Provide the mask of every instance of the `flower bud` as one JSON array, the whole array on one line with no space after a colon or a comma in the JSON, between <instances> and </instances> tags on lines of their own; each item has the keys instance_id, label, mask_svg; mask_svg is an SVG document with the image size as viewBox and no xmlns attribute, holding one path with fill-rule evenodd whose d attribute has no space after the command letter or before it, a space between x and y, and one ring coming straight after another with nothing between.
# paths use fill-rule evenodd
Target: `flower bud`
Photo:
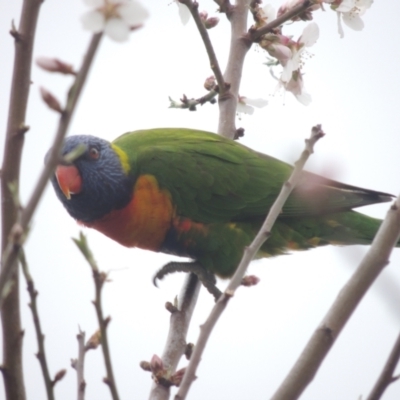
<instances>
[{"instance_id":1,"label":"flower bud","mask_svg":"<svg viewBox=\"0 0 400 400\"><path fill-rule=\"evenodd\" d=\"M64 74L76 75L76 73L73 69L73 66L55 58L40 57L36 59L36 64L41 68L49 72L56 72Z\"/></svg>"},{"instance_id":2,"label":"flower bud","mask_svg":"<svg viewBox=\"0 0 400 400\"><path fill-rule=\"evenodd\" d=\"M60 103L54 95L50 93L46 88L40 87L40 91L42 98L49 108L60 113L63 113L63 109L61 107Z\"/></svg>"},{"instance_id":3,"label":"flower bud","mask_svg":"<svg viewBox=\"0 0 400 400\"><path fill-rule=\"evenodd\" d=\"M209 17L204 23L204 27L205 25L206 29L211 29L218 25L219 21L219 18L217 17Z\"/></svg>"}]
</instances>

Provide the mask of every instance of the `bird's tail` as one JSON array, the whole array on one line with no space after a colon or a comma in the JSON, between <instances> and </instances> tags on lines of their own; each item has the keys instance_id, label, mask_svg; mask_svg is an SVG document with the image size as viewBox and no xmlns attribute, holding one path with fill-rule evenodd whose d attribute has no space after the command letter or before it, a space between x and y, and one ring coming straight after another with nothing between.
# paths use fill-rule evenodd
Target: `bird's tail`
<instances>
[{"instance_id":1,"label":"bird's tail","mask_svg":"<svg viewBox=\"0 0 400 400\"><path fill-rule=\"evenodd\" d=\"M383 221L354 211L347 211L323 216L313 217L291 218L279 218L272 231L273 235L263 246L261 250L269 255L276 255L284 253L286 249L293 250L304 250L329 244L334 245L367 245L371 243ZM396 246L400 246L399 242Z\"/></svg>"}]
</instances>

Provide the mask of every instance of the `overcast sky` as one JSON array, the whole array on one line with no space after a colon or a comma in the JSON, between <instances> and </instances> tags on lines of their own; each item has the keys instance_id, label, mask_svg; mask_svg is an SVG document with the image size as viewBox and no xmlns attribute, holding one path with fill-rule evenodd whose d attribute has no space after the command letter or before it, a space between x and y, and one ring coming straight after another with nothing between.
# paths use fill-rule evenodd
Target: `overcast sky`
<instances>
[{"instance_id":1,"label":"overcast sky","mask_svg":"<svg viewBox=\"0 0 400 400\"><path fill-rule=\"evenodd\" d=\"M241 96L269 99L268 106L238 120L237 125L245 128L246 133L241 142L253 148L289 162L297 160L312 125L320 122L327 135L317 145L307 169L350 184L395 194L400 192L400 148L399 115L400 94L398 38L400 5L397 1L379 1L364 15L365 29L359 33L345 27L345 38L338 38L336 14L329 10L314 14L320 29L320 37L304 67L305 84L314 101L306 108L290 94L274 93L276 84L265 65L265 53L254 45L246 60ZM240 288L222 317L208 345L189 399L262 400L272 395L367 249L360 246L330 247L254 262L249 271L261 278L260 284L252 289ZM178 100L184 92L189 98L204 95L203 82L211 73L205 51L193 21L184 26L180 23L176 5L169 0L151 0L144 3L151 14L143 29L133 33L127 43L120 44L104 38L70 129L69 134L91 134L110 140L127 131L160 127L184 127L216 131L219 108L207 104L193 112L168 108L168 96ZM169 316L163 305L178 294L184 278L183 274L176 274L161 282L157 290L150 281L156 270L173 257L135 249L126 249L93 231L85 229L90 245L101 268L110 272L111 281L104 289L104 309L113 318L109 327L112 356L121 398L146 399L151 385L150 376L139 368L139 362L161 354L168 329ZM67 214L49 187L33 221L31 234L26 246L27 257L39 294L39 304L51 373L66 367L68 374L56 388L57 400L67 400L75 397L75 374L68 364L77 354L76 334L79 326L90 336L98 327L93 305L94 291L90 270L71 240L81 229ZM358 308L302 399L311 400L355 399L367 395L380 371L400 328L400 250L395 250L390 263ZM58 117L41 102L38 88L43 85L63 102L71 81L70 77L45 73L34 66L27 123L31 128L26 137L21 184L22 202L28 199L43 165L43 158L53 139ZM60 58L79 67L91 35L82 29L79 18L87 9L81 0L48 0L42 4L34 55ZM13 57L13 44L8 32L13 18L18 26L21 0L0 4L0 124L5 128ZM45 398L38 361L34 355L37 350L24 282L22 286L23 325L25 330L25 377L30 400ZM99 349L88 353L86 365L87 398L96 400L110 399L108 388L100 381L105 375L101 353ZM199 330L213 304L211 296L202 290L187 340L195 343ZM229 26L222 14L220 25L210 32L221 65L225 66L229 44ZM378 218L384 218L388 204L363 208L363 212ZM400 399L400 382L387 391L384 400ZM199 0L200 9L215 15L216 5L212 1ZM297 23L283 31L298 37L305 24ZM281 4L272 0L276 9Z\"/></svg>"}]
</instances>

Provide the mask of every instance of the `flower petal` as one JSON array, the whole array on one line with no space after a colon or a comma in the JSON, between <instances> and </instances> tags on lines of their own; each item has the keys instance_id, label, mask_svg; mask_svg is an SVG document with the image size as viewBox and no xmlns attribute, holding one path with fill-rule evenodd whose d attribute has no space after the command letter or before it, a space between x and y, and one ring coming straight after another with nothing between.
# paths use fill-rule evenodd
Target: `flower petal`
<instances>
[{"instance_id":1,"label":"flower petal","mask_svg":"<svg viewBox=\"0 0 400 400\"><path fill-rule=\"evenodd\" d=\"M344 13L343 16L343 22L352 29L356 31L361 31L364 27L364 23L362 19L357 15L349 13Z\"/></svg>"},{"instance_id":2,"label":"flower petal","mask_svg":"<svg viewBox=\"0 0 400 400\"><path fill-rule=\"evenodd\" d=\"M99 8L103 6L104 4L104 0L83 0L86 5L93 8Z\"/></svg>"},{"instance_id":3,"label":"flower petal","mask_svg":"<svg viewBox=\"0 0 400 400\"><path fill-rule=\"evenodd\" d=\"M187 6L181 3L177 0L175 0L175 4L177 4L179 10L179 14L182 24L186 25L188 22L191 16L190 12Z\"/></svg>"},{"instance_id":4,"label":"flower petal","mask_svg":"<svg viewBox=\"0 0 400 400\"><path fill-rule=\"evenodd\" d=\"M309 24L304 28L302 35L299 40L300 43L302 43L307 47L309 47L315 44L319 36L319 29L318 25L314 22L313 22Z\"/></svg>"},{"instance_id":5,"label":"flower petal","mask_svg":"<svg viewBox=\"0 0 400 400\"><path fill-rule=\"evenodd\" d=\"M122 19L130 26L136 26L142 24L149 16L148 12L140 3L136 2L130 2L122 4L118 7L118 12Z\"/></svg>"},{"instance_id":6,"label":"flower petal","mask_svg":"<svg viewBox=\"0 0 400 400\"><path fill-rule=\"evenodd\" d=\"M122 20L118 18L112 18L106 21L105 29L105 33L112 39L116 41L121 42L128 40L130 32L130 27Z\"/></svg>"},{"instance_id":7,"label":"flower petal","mask_svg":"<svg viewBox=\"0 0 400 400\"><path fill-rule=\"evenodd\" d=\"M268 105L268 100L261 98L252 99L247 97L243 99L245 100L244 101L247 105L259 108L262 108Z\"/></svg>"},{"instance_id":8,"label":"flower petal","mask_svg":"<svg viewBox=\"0 0 400 400\"><path fill-rule=\"evenodd\" d=\"M238 112L247 114L252 115L254 112L254 108L248 105L241 102L238 102L236 110Z\"/></svg>"},{"instance_id":9,"label":"flower petal","mask_svg":"<svg viewBox=\"0 0 400 400\"><path fill-rule=\"evenodd\" d=\"M81 20L84 29L97 33L101 32L104 28L105 24L105 18L104 16L101 12L94 10L86 13L82 15Z\"/></svg>"}]
</instances>

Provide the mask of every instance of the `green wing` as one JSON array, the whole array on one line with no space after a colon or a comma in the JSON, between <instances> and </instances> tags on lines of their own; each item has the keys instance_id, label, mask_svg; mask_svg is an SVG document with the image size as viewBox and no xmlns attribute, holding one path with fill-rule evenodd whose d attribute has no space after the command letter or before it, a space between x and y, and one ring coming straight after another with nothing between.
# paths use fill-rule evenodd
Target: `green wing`
<instances>
[{"instance_id":1,"label":"green wing","mask_svg":"<svg viewBox=\"0 0 400 400\"><path fill-rule=\"evenodd\" d=\"M280 191L283 184L288 178L292 170L291 166L283 162L252 150L236 142L212 133L186 129L153 129L153 130L129 132L116 139L114 143L126 152L131 163L132 173L136 175L151 174L157 178L160 187L165 188L170 192L178 214L196 221L205 223L255 220L264 218ZM302 183L289 198L282 212L282 217L291 217L321 215L369 204L391 200L391 195L358 188L326 179L310 173L304 172L302 176Z\"/></svg>"}]
</instances>

